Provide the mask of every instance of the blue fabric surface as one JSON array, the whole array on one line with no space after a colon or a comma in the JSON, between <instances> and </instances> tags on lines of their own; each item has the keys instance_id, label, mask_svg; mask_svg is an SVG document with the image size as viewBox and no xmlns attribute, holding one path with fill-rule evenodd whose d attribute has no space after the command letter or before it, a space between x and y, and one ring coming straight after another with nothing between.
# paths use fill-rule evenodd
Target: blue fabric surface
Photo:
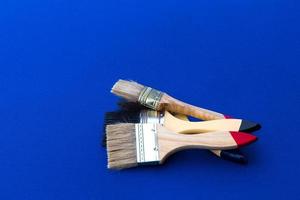
<instances>
[{"instance_id":1,"label":"blue fabric surface","mask_svg":"<svg viewBox=\"0 0 300 200\"><path fill-rule=\"evenodd\" d=\"M72 0L37 1L4 0L0 2L0 172L0 200L54 199L83 199L240 199L299 199L300 160L299 155L300 123L299 119L300 87L299 75L300 71L300 6L297 0L256 1L168 1L84 1ZM261 122L263 128L255 134L260 138L257 143L242 149L250 164L243 166L221 160L206 151L192 150L181 152L169 158L165 165L139 168L122 171L110 171L106 169L106 152L99 146L104 112L114 110L117 99L109 92L112 85L119 78L132 79L166 92L187 102L240 118Z\"/></svg>"}]
</instances>

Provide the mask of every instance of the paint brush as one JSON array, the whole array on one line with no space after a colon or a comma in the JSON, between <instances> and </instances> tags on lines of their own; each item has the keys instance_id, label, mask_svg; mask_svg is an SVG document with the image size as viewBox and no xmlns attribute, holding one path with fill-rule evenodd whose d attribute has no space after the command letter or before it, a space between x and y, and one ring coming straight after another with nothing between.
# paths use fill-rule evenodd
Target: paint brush
<instances>
[{"instance_id":1,"label":"paint brush","mask_svg":"<svg viewBox=\"0 0 300 200\"><path fill-rule=\"evenodd\" d=\"M202 149L234 149L254 142L257 138L250 134L239 132L220 131L198 134L183 134L175 133L171 131L159 124L140 124L120 123L122 124L110 125L106 125L107 143L108 169L120 169L132 167L142 164L150 164L155 163L161 165L168 156L180 150L197 148Z\"/></svg>"},{"instance_id":2,"label":"paint brush","mask_svg":"<svg viewBox=\"0 0 300 200\"><path fill-rule=\"evenodd\" d=\"M174 113L182 114L200 119L207 120L225 119L230 117L220 113L191 105L176 99L161 91L143 85L133 81L121 80L120 78L114 85L111 90L112 93L125 99L132 102L138 102L138 103L154 110L160 111L163 110L167 110ZM249 127L253 127L253 129L259 128L260 126L259 124L255 123L245 120L243 120L240 126L244 129L249 129Z\"/></svg>"},{"instance_id":3,"label":"paint brush","mask_svg":"<svg viewBox=\"0 0 300 200\"><path fill-rule=\"evenodd\" d=\"M237 125L239 121L237 123L236 119L226 119L216 120L197 122L187 122L189 121L187 117L183 115L177 115L175 117L167 111L161 112L150 110L149 109L137 110L134 107L133 111L123 111L109 112L105 113L104 125L116 124L121 123L156 123L162 125L168 129L177 133L187 133L191 134L203 132L216 131L246 131L244 130L240 130ZM238 153L232 152L228 152L220 150L211 150L215 155L224 159L243 164L247 163L247 159L242 155ZM103 146L106 147L106 139L104 133L103 142ZM223 125L226 124L226 126Z\"/></svg>"},{"instance_id":4,"label":"paint brush","mask_svg":"<svg viewBox=\"0 0 300 200\"><path fill-rule=\"evenodd\" d=\"M141 111L145 109L145 107L140 104L133 102L126 101L119 99L121 100L117 103L118 105L120 110L116 112L121 112L125 113L120 115L122 115L122 121L119 122L127 123L133 119L129 117L133 115L126 115L126 113L136 113ZM239 149L235 149L233 150L210 150L213 154L225 160L226 160L241 164L245 164L248 162L246 157L241 153ZM104 124L114 124L117 122L113 119L106 115ZM189 121L188 117L184 115L178 114L174 116L182 120ZM102 140L102 146L106 148L106 136L104 132ZM104 131L105 133L105 128Z\"/></svg>"}]
</instances>

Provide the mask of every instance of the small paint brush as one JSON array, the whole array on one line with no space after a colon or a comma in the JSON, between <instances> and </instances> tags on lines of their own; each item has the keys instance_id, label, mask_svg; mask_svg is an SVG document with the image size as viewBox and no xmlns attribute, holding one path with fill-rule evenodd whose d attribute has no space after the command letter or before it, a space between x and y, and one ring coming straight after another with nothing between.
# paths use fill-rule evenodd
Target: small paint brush
<instances>
[{"instance_id":1,"label":"small paint brush","mask_svg":"<svg viewBox=\"0 0 300 200\"><path fill-rule=\"evenodd\" d=\"M197 148L202 149L234 149L254 142L257 138L250 134L239 132L220 131L198 134L193 134L191 135L175 133L158 124L138 124L123 123L119 124L106 126L107 144L108 168L111 169L120 169L132 167L142 164L149 164L151 163L162 164L168 156L180 150Z\"/></svg>"},{"instance_id":2,"label":"small paint brush","mask_svg":"<svg viewBox=\"0 0 300 200\"><path fill-rule=\"evenodd\" d=\"M125 99L132 102L137 102L151 109L159 111L163 110L167 110L174 113L182 114L200 119L207 120L212 120L228 118L227 116L217 112L202 108L194 106L178 100L161 91L143 85L133 81L121 80L121 79L115 83L111 90L112 93ZM241 125L243 129L247 129L250 127L255 127L259 126L259 124L244 120Z\"/></svg>"}]
</instances>

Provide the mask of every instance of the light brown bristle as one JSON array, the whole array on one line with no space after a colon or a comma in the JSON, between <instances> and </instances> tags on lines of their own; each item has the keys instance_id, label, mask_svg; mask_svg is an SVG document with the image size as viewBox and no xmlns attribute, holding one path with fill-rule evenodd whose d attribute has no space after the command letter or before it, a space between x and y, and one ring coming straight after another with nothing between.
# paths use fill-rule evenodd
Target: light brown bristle
<instances>
[{"instance_id":1,"label":"light brown bristle","mask_svg":"<svg viewBox=\"0 0 300 200\"><path fill-rule=\"evenodd\" d=\"M121 169L133 167L137 166L137 162L136 141L135 128L135 124L125 123L121 123L123 124L109 125L106 126L107 142L108 169Z\"/></svg>"},{"instance_id":2,"label":"light brown bristle","mask_svg":"<svg viewBox=\"0 0 300 200\"><path fill-rule=\"evenodd\" d=\"M129 101L137 102L140 94L143 89L145 86L133 81L128 81L120 79L116 82L111 90L112 93L116 95L124 98Z\"/></svg>"}]
</instances>

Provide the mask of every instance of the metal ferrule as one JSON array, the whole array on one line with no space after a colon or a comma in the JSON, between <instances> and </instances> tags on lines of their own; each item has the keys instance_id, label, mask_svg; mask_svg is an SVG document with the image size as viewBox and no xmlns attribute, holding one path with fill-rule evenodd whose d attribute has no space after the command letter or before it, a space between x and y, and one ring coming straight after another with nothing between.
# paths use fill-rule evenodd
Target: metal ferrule
<instances>
[{"instance_id":1,"label":"metal ferrule","mask_svg":"<svg viewBox=\"0 0 300 200\"><path fill-rule=\"evenodd\" d=\"M137 162L140 164L148 164L155 163L155 164L159 163L159 150L157 134L157 124L135 124L136 140L137 158Z\"/></svg>"},{"instance_id":2,"label":"metal ferrule","mask_svg":"<svg viewBox=\"0 0 300 200\"><path fill-rule=\"evenodd\" d=\"M150 87L145 87L142 91L140 95L139 94L138 102L143 105L154 110L157 110L159 105L159 103L162 97L163 93L160 91L154 89Z\"/></svg>"},{"instance_id":3,"label":"metal ferrule","mask_svg":"<svg viewBox=\"0 0 300 200\"><path fill-rule=\"evenodd\" d=\"M163 126L164 120L164 114L161 112L156 111L152 110L142 110L140 113L140 123L147 123L158 124L162 124Z\"/></svg>"}]
</instances>

